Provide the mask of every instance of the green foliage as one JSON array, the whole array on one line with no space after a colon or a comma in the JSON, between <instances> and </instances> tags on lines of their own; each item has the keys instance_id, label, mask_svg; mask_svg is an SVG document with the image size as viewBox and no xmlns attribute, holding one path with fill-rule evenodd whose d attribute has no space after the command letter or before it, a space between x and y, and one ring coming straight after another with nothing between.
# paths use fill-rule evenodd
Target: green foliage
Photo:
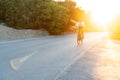
<instances>
[{"instance_id":1,"label":"green foliage","mask_svg":"<svg viewBox=\"0 0 120 80\"><path fill-rule=\"evenodd\" d=\"M3 4L6 4L5 10L4 14L5 13L4 17L4 21L7 22L5 23L12 27L16 28L20 29L18 28L24 28L22 29L26 28L24 29L31 28L37 28L34 26L35 24L33 21L34 17L33 16L35 16L34 13L35 15L34 7L35 9L35 5L33 1L31 0L24 0L26 1L22 0L13 0L9 1L5 0L7 1ZM30 18L32 17L32 19Z\"/></svg>"},{"instance_id":2,"label":"green foliage","mask_svg":"<svg viewBox=\"0 0 120 80\"><path fill-rule=\"evenodd\" d=\"M74 18L70 17L73 15L77 15L73 13L76 8L76 3L70 0L66 0L64 1L65 2L61 1L57 3L66 8L67 8L67 14L69 17L68 16L69 20ZM68 25L69 23L68 27L69 26L75 25L69 21Z\"/></svg>"},{"instance_id":3,"label":"green foliage","mask_svg":"<svg viewBox=\"0 0 120 80\"><path fill-rule=\"evenodd\" d=\"M85 20L85 18L86 14L84 10L83 11L81 7L76 7L76 3L74 1L70 0L66 0L63 2L59 2L59 4L67 8L68 10L68 14L71 20L72 19L78 21L81 19L81 20Z\"/></svg>"},{"instance_id":4,"label":"green foliage","mask_svg":"<svg viewBox=\"0 0 120 80\"><path fill-rule=\"evenodd\" d=\"M69 29L72 24L70 21L71 18L77 20L75 16L77 14L79 14L79 10L75 8L77 7L76 6L75 2L69 1L62 2L58 3L52 0L0 0L0 20L5 22L8 26L13 27L19 29L39 29L43 28L47 30L51 34L60 34L64 32ZM78 19L78 16L77 17Z\"/></svg>"},{"instance_id":5,"label":"green foliage","mask_svg":"<svg viewBox=\"0 0 120 80\"><path fill-rule=\"evenodd\" d=\"M47 30L51 34L59 34L65 31L68 27L67 28L68 23L69 19L68 21L67 9L64 7L51 0L42 0L44 1L40 0L10 0L12 1L6 0L0 0L1 5L0 6L1 6L0 10L1 16L0 14L0 19L4 20L4 21L8 26L13 27L19 29L38 29L43 28Z\"/></svg>"},{"instance_id":6,"label":"green foliage","mask_svg":"<svg viewBox=\"0 0 120 80\"><path fill-rule=\"evenodd\" d=\"M3 6L3 2L4 1L0 0L0 23L3 19L3 10L4 12Z\"/></svg>"},{"instance_id":7,"label":"green foliage","mask_svg":"<svg viewBox=\"0 0 120 80\"><path fill-rule=\"evenodd\" d=\"M46 29L52 34L59 34L67 30L68 27L67 26L69 21L67 13L67 9L64 7L57 4L53 2L48 2L50 3L46 3L45 7L46 5L46 9L43 10L42 18L43 22L41 22L46 24L43 24L45 29Z\"/></svg>"},{"instance_id":8,"label":"green foliage","mask_svg":"<svg viewBox=\"0 0 120 80\"><path fill-rule=\"evenodd\" d=\"M86 19L86 14L84 10L81 9L83 8L77 7L76 8L76 3L72 0L66 0L64 1L65 2L61 1L57 3L67 8L68 10L67 11L67 15L70 17L68 17L70 21L69 21L68 25L69 27L68 31L70 31L75 32L75 28L71 27L75 25L75 23L71 22L71 19L77 21L83 20L84 22Z\"/></svg>"}]
</instances>

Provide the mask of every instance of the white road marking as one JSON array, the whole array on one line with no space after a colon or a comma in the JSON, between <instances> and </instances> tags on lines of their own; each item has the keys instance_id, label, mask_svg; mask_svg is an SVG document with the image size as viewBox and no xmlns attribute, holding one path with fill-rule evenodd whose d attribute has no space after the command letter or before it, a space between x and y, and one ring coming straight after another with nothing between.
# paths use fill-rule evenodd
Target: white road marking
<instances>
[{"instance_id":1,"label":"white road marking","mask_svg":"<svg viewBox=\"0 0 120 80\"><path fill-rule=\"evenodd\" d=\"M23 57L10 60L10 64L12 68L16 71L19 69L22 64L32 56L37 53L35 52L35 50L34 52L30 54Z\"/></svg>"},{"instance_id":2,"label":"white road marking","mask_svg":"<svg viewBox=\"0 0 120 80\"><path fill-rule=\"evenodd\" d=\"M71 66L71 65L75 63L75 61L76 61L82 57L85 53L85 52L91 48L95 45L97 45L95 44L97 43L93 44L89 47L86 48L88 49L86 49L78 56L69 64L62 70L64 71L60 71L62 72L53 80L58 80L60 77L61 76L65 73L65 71L69 69Z\"/></svg>"}]
</instances>

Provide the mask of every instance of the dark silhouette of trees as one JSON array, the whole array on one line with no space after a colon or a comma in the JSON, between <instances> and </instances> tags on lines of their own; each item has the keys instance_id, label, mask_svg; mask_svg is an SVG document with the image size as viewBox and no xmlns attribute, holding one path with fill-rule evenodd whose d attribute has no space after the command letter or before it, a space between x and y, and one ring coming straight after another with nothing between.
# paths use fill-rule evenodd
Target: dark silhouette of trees
<instances>
[{"instance_id":1,"label":"dark silhouette of trees","mask_svg":"<svg viewBox=\"0 0 120 80\"><path fill-rule=\"evenodd\" d=\"M76 8L76 3L70 0L66 0L61 2L61 1L56 2L52 0L0 0L0 21L6 22L5 23L9 26L18 29L39 29L43 28L47 30L51 34L60 34L64 32L70 28L73 25L70 19L73 19L77 21L81 18L82 19L83 19L84 11L79 8Z\"/></svg>"}]
</instances>

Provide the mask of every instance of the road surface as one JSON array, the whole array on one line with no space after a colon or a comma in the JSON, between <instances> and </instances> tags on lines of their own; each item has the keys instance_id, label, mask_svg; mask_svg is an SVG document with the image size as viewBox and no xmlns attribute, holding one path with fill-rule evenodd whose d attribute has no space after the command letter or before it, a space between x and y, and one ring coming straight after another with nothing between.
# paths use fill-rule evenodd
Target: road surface
<instances>
[{"instance_id":1,"label":"road surface","mask_svg":"<svg viewBox=\"0 0 120 80\"><path fill-rule=\"evenodd\" d=\"M120 41L108 40L101 40L101 41L85 52L85 54L80 58L75 61L70 67L70 68L65 71L57 80L120 80Z\"/></svg>"},{"instance_id":2,"label":"road surface","mask_svg":"<svg viewBox=\"0 0 120 80\"><path fill-rule=\"evenodd\" d=\"M84 43L78 46L76 44L76 35L72 35L52 36L42 37L38 38L12 41L4 42L0 42L0 80L118 80L120 79L119 75L120 69L120 58L119 60L120 54L119 56L120 48L120 42L118 41L111 41L106 39L103 33L86 33L85 36Z\"/></svg>"}]
</instances>

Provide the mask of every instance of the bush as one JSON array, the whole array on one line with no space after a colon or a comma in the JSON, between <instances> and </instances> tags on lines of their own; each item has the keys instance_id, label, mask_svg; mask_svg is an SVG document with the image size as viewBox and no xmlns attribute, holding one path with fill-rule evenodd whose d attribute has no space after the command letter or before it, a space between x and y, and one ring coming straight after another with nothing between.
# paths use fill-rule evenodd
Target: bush
<instances>
[{"instance_id":1,"label":"bush","mask_svg":"<svg viewBox=\"0 0 120 80\"><path fill-rule=\"evenodd\" d=\"M5 22L8 26L13 27L17 29L39 29L43 28L47 30L51 34L60 34L69 28L68 23L69 25L69 17L67 13L67 9L64 7L60 5L55 2L51 1L34 0L10 0L12 1L6 0L0 0L0 3L2 3L0 11L1 13L0 18L5 21Z\"/></svg>"},{"instance_id":2,"label":"bush","mask_svg":"<svg viewBox=\"0 0 120 80\"><path fill-rule=\"evenodd\" d=\"M70 1L60 2L55 2L51 0L0 0L0 20L4 22L9 26L18 29L39 29L43 28L47 30L50 34L60 34L70 29L70 27L74 24L70 22L70 19L78 20L83 17L84 11L80 10L80 8L76 8L76 6L75 2Z\"/></svg>"},{"instance_id":3,"label":"bush","mask_svg":"<svg viewBox=\"0 0 120 80\"><path fill-rule=\"evenodd\" d=\"M65 31L70 27L68 26L69 20L69 16L67 14L67 9L64 7L57 4L53 2L48 2L50 3L46 3L45 7L46 5L46 9L43 10L44 15L40 16L45 18L41 18L44 19L43 22L44 23L45 21L44 28L48 30L50 34L59 34Z\"/></svg>"},{"instance_id":4,"label":"bush","mask_svg":"<svg viewBox=\"0 0 120 80\"><path fill-rule=\"evenodd\" d=\"M13 27L19 29L32 29L36 28L35 23L37 22L33 22L34 20L34 16L35 12L34 11L35 5L33 1L34 0L24 0L26 1L22 0L10 0L12 1L7 1L3 4L6 4L6 8L4 13L6 14L4 16L5 20L4 20L6 23L7 24L11 27Z\"/></svg>"}]
</instances>

